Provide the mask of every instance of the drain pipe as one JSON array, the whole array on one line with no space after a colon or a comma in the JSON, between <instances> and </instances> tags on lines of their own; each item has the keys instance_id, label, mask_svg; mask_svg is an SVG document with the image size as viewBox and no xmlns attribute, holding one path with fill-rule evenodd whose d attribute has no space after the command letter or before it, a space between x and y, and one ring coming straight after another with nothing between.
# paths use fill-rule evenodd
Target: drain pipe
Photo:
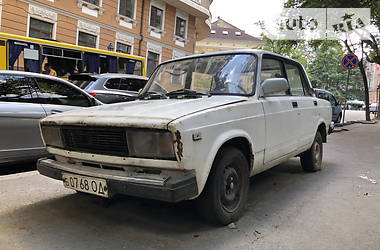
<instances>
[{"instance_id":1,"label":"drain pipe","mask_svg":"<svg viewBox=\"0 0 380 250\"><path fill-rule=\"evenodd\" d=\"M142 43L144 39L143 32L143 24L144 16L145 4L145 0L142 0L142 10L140 24L140 37L139 44L138 55L141 56Z\"/></svg>"}]
</instances>

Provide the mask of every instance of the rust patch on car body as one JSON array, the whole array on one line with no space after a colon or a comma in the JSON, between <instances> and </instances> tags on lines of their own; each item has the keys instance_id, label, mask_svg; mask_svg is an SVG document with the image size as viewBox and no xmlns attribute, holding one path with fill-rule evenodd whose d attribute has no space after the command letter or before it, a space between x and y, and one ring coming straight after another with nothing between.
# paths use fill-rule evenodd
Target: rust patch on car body
<instances>
[{"instance_id":1,"label":"rust patch on car body","mask_svg":"<svg viewBox=\"0 0 380 250\"><path fill-rule=\"evenodd\" d=\"M179 131L178 130L173 134L175 135L175 139L174 142L176 143L177 149L177 156L180 161L183 156L183 144L181 140L181 135Z\"/></svg>"}]
</instances>

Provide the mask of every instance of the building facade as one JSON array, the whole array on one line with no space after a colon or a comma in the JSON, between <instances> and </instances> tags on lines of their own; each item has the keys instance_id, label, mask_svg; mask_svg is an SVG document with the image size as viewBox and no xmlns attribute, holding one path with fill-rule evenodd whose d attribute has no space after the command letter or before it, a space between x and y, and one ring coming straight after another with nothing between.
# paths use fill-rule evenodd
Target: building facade
<instances>
[{"instance_id":1,"label":"building facade","mask_svg":"<svg viewBox=\"0 0 380 250\"><path fill-rule=\"evenodd\" d=\"M146 58L147 75L149 75L157 64L164 61L194 53L195 41L207 37L211 28L209 6L213 0L0 0L0 32L10 33L18 35L54 40L61 42L142 56Z\"/></svg>"},{"instance_id":2,"label":"building facade","mask_svg":"<svg viewBox=\"0 0 380 250\"><path fill-rule=\"evenodd\" d=\"M211 24L211 28L210 35L206 38L202 40L198 40L196 43L195 53L199 54L211 52L231 50L242 49L257 49L261 48L264 44L263 40L245 33L245 31L238 28L218 17L216 21Z\"/></svg>"},{"instance_id":3,"label":"building facade","mask_svg":"<svg viewBox=\"0 0 380 250\"><path fill-rule=\"evenodd\" d=\"M377 92L378 94L377 88L380 88L380 65L375 63L367 63L367 72L366 72L368 80L369 88L369 102L372 103L379 101L378 99Z\"/></svg>"}]
</instances>

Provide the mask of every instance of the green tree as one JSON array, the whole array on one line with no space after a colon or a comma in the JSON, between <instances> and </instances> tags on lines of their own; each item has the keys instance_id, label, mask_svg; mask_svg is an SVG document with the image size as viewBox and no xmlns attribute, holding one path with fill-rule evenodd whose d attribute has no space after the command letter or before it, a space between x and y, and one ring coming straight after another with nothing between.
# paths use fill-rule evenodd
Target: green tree
<instances>
[{"instance_id":1,"label":"green tree","mask_svg":"<svg viewBox=\"0 0 380 250\"><path fill-rule=\"evenodd\" d=\"M345 52L341 44L336 41L321 41L317 47L315 42L311 48L313 48L315 57L309 61L308 69L308 74L313 86L314 87L330 90L340 101L343 101L346 86L347 70L344 69L341 64ZM361 79L360 69L355 69L350 72L350 78L347 95L349 99L364 99L363 87L361 83L360 85Z\"/></svg>"},{"instance_id":2,"label":"green tree","mask_svg":"<svg viewBox=\"0 0 380 250\"><path fill-rule=\"evenodd\" d=\"M353 53L360 51L362 55L361 56L361 60L359 62L359 69L362 76L362 79L364 90L366 109L366 120L370 120L369 109L369 98L368 83L365 71L364 65L364 61L372 62L380 64L380 0L288 0L284 5L285 7L308 8L371 8L371 24L375 26L376 31L373 31L370 35L370 39L361 40L358 44L350 44L348 40L343 41L348 52Z\"/></svg>"}]
</instances>

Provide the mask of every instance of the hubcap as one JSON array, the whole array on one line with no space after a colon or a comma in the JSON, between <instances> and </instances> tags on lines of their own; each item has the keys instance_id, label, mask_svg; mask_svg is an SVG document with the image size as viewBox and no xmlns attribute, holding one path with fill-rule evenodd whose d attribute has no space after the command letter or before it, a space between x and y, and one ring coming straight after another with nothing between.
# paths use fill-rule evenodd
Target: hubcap
<instances>
[{"instance_id":1,"label":"hubcap","mask_svg":"<svg viewBox=\"0 0 380 250\"><path fill-rule=\"evenodd\" d=\"M221 191L221 199L223 206L227 211L232 212L238 207L240 200L241 185L240 184L240 178L236 170L236 169L231 166L227 166L224 170L222 186Z\"/></svg>"}]
</instances>

